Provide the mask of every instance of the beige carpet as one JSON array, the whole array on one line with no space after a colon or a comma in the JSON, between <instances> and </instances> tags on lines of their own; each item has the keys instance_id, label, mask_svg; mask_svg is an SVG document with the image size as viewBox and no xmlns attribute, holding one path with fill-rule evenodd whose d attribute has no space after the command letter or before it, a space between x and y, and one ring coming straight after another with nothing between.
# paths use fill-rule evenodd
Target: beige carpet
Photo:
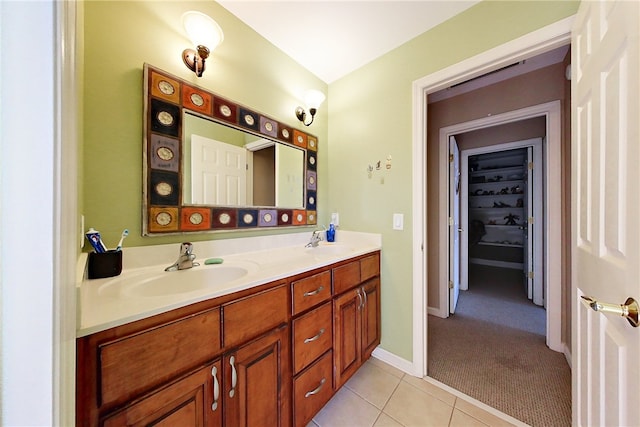
<instances>
[{"instance_id":1,"label":"beige carpet","mask_svg":"<svg viewBox=\"0 0 640 427\"><path fill-rule=\"evenodd\" d=\"M527 301L521 281L521 273L513 270L484 267L474 267L470 272L470 290L461 292L456 314L446 319L429 316L428 369L429 376L532 426L571 426L571 375L569 367L563 354L552 351L545 344L545 310Z\"/></svg>"}]
</instances>

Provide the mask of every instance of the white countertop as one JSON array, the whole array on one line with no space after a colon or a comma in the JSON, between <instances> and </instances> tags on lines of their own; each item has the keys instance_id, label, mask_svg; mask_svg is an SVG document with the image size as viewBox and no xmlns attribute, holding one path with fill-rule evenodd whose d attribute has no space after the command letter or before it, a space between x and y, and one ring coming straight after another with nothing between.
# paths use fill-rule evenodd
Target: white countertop
<instances>
[{"instance_id":1,"label":"white countertop","mask_svg":"<svg viewBox=\"0 0 640 427\"><path fill-rule=\"evenodd\" d=\"M179 253L179 244L123 248L123 270L119 276L103 279L83 280L78 288L78 316L77 337L84 336L195 303L257 286L381 249L381 235L338 230L335 243L321 242L318 252L311 248L304 248L310 237L310 232L199 242L193 244L193 251L201 265L188 270L165 272L164 269L175 261ZM141 296L129 291L146 280L152 287L152 281L159 278L167 285L172 286L173 277L177 287L181 283L202 280L203 275L214 274L223 266L229 268L236 266L247 271L245 275L217 286L191 290L177 294L153 296ZM205 260L212 257L223 258L223 265L204 265Z\"/></svg>"}]
</instances>

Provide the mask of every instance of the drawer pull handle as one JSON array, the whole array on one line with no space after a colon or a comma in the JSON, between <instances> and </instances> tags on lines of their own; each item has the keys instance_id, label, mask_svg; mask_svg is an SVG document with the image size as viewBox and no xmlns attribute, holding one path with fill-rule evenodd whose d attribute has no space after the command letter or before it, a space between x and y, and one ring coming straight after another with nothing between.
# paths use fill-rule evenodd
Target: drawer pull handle
<instances>
[{"instance_id":1,"label":"drawer pull handle","mask_svg":"<svg viewBox=\"0 0 640 427\"><path fill-rule=\"evenodd\" d=\"M213 379L213 402L211 407L212 411L216 411L218 406L218 401L220 392L219 391L219 383L217 377L217 369L214 365L211 372Z\"/></svg>"},{"instance_id":2,"label":"drawer pull handle","mask_svg":"<svg viewBox=\"0 0 640 427\"><path fill-rule=\"evenodd\" d=\"M235 362L235 357L231 356L229 361L231 368L231 377L232 375L231 384L231 389L229 392L229 398L233 398L235 394L235 389L237 382L237 374L236 369L234 364Z\"/></svg>"},{"instance_id":3,"label":"drawer pull handle","mask_svg":"<svg viewBox=\"0 0 640 427\"><path fill-rule=\"evenodd\" d=\"M368 301L368 298L366 290L365 290L363 286L362 290L362 294L364 298L363 307L367 305Z\"/></svg>"},{"instance_id":4,"label":"drawer pull handle","mask_svg":"<svg viewBox=\"0 0 640 427\"><path fill-rule=\"evenodd\" d=\"M305 292L303 295L304 297L313 296L319 294L324 288L325 287L321 286L316 289L317 290Z\"/></svg>"},{"instance_id":5,"label":"drawer pull handle","mask_svg":"<svg viewBox=\"0 0 640 427\"><path fill-rule=\"evenodd\" d=\"M311 391L306 392L305 394L305 398L307 398L318 393L319 393L326 381L325 377L324 379L323 377L318 387L315 389Z\"/></svg>"},{"instance_id":6,"label":"drawer pull handle","mask_svg":"<svg viewBox=\"0 0 640 427\"><path fill-rule=\"evenodd\" d=\"M304 340L304 344L306 344L315 341L321 337L324 334L325 330L324 328L321 328L318 333L314 336L309 338L307 338Z\"/></svg>"}]
</instances>

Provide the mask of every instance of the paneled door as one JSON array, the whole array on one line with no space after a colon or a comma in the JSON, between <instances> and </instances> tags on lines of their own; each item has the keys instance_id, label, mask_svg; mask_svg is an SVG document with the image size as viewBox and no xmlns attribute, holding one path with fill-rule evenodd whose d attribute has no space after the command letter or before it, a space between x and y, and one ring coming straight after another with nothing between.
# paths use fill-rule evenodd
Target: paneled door
<instances>
[{"instance_id":1,"label":"paneled door","mask_svg":"<svg viewBox=\"0 0 640 427\"><path fill-rule=\"evenodd\" d=\"M450 187L449 196L449 234L450 232L449 245L450 254L449 259L449 314L454 314L458 301L460 289L461 254L460 241L460 234L462 230L460 223L461 180L460 165L460 151L454 136L450 136L449 183Z\"/></svg>"},{"instance_id":2,"label":"paneled door","mask_svg":"<svg viewBox=\"0 0 640 427\"><path fill-rule=\"evenodd\" d=\"M247 173L246 148L238 147L194 134L191 138L191 172L183 175L191 177L191 204L199 204L233 206L247 206Z\"/></svg>"},{"instance_id":3,"label":"paneled door","mask_svg":"<svg viewBox=\"0 0 640 427\"><path fill-rule=\"evenodd\" d=\"M572 37L572 114L573 118L572 169L572 281L573 317L572 347L573 395L573 424L579 426L631 426L640 423L640 328L634 327L622 316L605 312L603 303L611 303L610 308L621 311L621 305L630 297L640 299L640 137L640 65L640 1L582 1L576 16ZM584 300L583 295L597 300Z\"/></svg>"}]
</instances>

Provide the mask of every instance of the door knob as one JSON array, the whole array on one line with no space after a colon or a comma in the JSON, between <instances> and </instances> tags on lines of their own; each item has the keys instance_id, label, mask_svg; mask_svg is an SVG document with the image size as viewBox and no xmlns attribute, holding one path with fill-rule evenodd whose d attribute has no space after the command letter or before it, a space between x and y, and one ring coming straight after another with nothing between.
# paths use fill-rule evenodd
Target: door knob
<instances>
[{"instance_id":1,"label":"door knob","mask_svg":"<svg viewBox=\"0 0 640 427\"><path fill-rule=\"evenodd\" d=\"M636 327L640 326L639 317L639 305L633 298L629 297L624 304L612 304L599 302L594 298L586 296L581 296L583 302L595 311L619 315L626 318L632 326Z\"/></svg>"}]
</instances>

